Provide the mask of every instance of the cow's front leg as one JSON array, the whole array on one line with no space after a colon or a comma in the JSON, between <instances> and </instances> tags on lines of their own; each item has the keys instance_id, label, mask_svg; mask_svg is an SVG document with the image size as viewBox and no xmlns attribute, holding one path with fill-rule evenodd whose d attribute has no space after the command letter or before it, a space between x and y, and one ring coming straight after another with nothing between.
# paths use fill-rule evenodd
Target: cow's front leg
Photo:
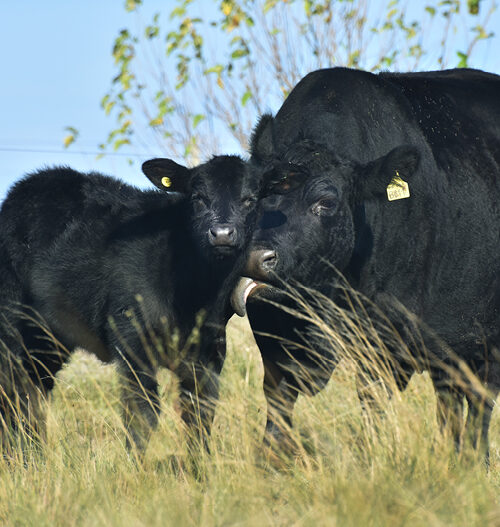
<instances>
[{"instance_id":1,"label":"cow's front leg","mask_svg":"<svg viewBox=\"0 0 500 527\"><path fill-rule=\"evenodd\" d=\"M491 418L498 392L496 391L493 396L480 396L476 395L472 396L467 396L468 405L467 426L467 433L472 437L472 441L474 448L483 454L486 465L489 466L489 461L490 453L488 435Z\"/></svg>"},{"instance_id":2,"label":"cow's front leg","mask_svg":"<svg viewBox=\"0 0 500 527\"><path fill-rule=\"evenodd\" d=\"M392 364L391 372L385 371L383 378L375 367L370 364L365 364L361 360L356 369L356 389L364 417L367 421L372 424L384 414L386 410L386 404L387 398L391 399L395 391L403 392L406 388L413 372L410 367L405 369L402 365L396 363Z\"/></svg>"},{"instance_id":3,"label":"cow's front leg","mask_svg":"<svg viewBox=\"0 0 500 527\"><path fill-rule=\"evenodd\" d=\"M264 391L267 403L267 419L264 439L264 443L276 454L280 452L293 452L295 449L295 443L292 438L290 433L292 425L292 419L294 406L299 393L297 389L289 383L287 377L281 368L276 363L263 359L264 369Z\"/></svg>"},{"instance_id":4,"label":"cow's front leg","mask_svg":"<svg viewBox=\"0 0 500 527\"><path fill-rule=\"evenodd\" d=\"M479 390L469 389L466 395L468 403L467 428L468 435L472 438L473 446L480 452L484 454L485 461L487 466L489 465L489 455L490 453L488 435L492 412L496 403L496 399L500 390L500 365L498 361L498 350L493 348L492 355L492 359L484 363L479 369L477 373L477 378L483 385L484 389Z\"/></svg>"},{"instance_id":5,"label":"cow's front leg","mask_svg":"<svg viewBox=\"0 0 500 527\"><path fill-rule=\"evenodd\" d=\"M437 405L437 415L438 423L442 431L448 430L451 434L457 452L461 449L463 442L464 420L463 406L464 402L464 393L456 387L450 385L449 387L436 385L434 381L436 391Z\"/></svg>"}]
</instances>

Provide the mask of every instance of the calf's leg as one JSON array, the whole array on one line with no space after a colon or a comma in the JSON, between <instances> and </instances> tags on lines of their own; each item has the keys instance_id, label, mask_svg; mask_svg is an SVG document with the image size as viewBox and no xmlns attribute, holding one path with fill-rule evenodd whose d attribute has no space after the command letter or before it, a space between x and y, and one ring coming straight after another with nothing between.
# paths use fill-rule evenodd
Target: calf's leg
<instances>
[{"instance_id":1,"label":"calf's leg","mask_svg":"<svg viewBox=\"0 0 500 527\"><path fill-rule=\"evenodd\" d=\"M220 336L214 344L214 352L208 357L195 361L187 361L183 363L177 372L180 383L180 397L181 415L190 435L190 440L194 440L193 432L197 433L199 439L207 447L207 439L211 431L215 410L215 406L219 396L219 376L223 366L225 355L225 339Z\"/></svg>"},{"instance_id":2,"label":"calf's leg","mask_svg":"<svg viewBox=\"0 0 500 527\"><path fill-rule=\"evenodd\" d=\"M145 450L153 429L157 426L160 413L160 403L156 376L156 372L152 370L142 370L136 369L130 364L126 364L121 367L122 400L124 424L127 432L127 448L131 448L135 447L139 453L143 453Z\"/></svg>"}]
</instances>

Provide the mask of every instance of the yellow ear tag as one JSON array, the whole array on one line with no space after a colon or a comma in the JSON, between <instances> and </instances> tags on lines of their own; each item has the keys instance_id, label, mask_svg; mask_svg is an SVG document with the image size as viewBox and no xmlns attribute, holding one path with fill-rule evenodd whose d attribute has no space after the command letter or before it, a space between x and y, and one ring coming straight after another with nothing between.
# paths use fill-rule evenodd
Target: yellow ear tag
<instances>
[{"instance_id":1,"label":"yellow ear tag","mask_svg":"<svg viewBox=\"0 0 500 527\"><path fill-rule=\"evenodd\" d=\"M172 185L172 182L170 178L165 176L161 180L162 185L168 188L169 187Z\"/></svg>"},{"instance_id":2,"label":"yellow ear tag","mask_svg":"<svg viewBox=\"0 0 500 527\"><path fill-rule=\"evenodd\" d=\"M388 200L391 201L409 198L410 197L409 184L401 178L397 170L395 175L387 187L387 192Z\"/></svg>"}]
</instances>

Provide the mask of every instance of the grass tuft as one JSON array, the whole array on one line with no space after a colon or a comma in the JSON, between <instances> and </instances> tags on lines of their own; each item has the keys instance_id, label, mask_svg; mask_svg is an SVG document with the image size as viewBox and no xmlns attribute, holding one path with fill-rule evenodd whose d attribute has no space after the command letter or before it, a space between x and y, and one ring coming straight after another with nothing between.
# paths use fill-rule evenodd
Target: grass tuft
<instances>
[{"instance_id":1,"label":"grass tuft","mask_svg":"<svg viewBox=\"0 0 500 527\"><path fill-rule=\"evenodd\" d=\"M372 329L358 320L344 318L336 320L336 332L331 331L330 321L316 324L321 335L346 352L324 390L314 397L300 396L295 409L292 437L298 448L298 455L284 455L279 467L267 460L261 444L266 418L266 405L262 389L263 367L246 319L232 319L229 329L228 357L222 373L220 398L208 452L200 446L190 457L187 452L188 441L175 408L177 395L174 376L165 370L160 374L162 414L143 459L137 459L125 449L125 432L121 418L118 374L113 366L105 366L85 352L78 352L59 375L49 401L42 401L47 423L47 439L41 446L0 459L0 525L5 526L152 526L159 525L206 526L232 525L251 526L309 525L370 526L464 526L500 525L499 417L495 411L490 432L492 451L489 473L470 443L457 455L450 435L437 427L435 395L428 374L414 375L404 393L396 391L391 399L381 386L372 386L380 410L366 417L361 408L355 385L355 366L361 349L384 344L380 338L366 336ZM378 366L383 373L385 366L382 361Z\"/></svg>"}]
</instances>

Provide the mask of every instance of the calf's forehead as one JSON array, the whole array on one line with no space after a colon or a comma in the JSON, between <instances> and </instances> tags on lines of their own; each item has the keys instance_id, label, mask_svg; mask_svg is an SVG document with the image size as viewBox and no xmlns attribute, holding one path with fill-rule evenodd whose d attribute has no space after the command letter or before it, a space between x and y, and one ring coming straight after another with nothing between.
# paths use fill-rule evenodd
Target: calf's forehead
<instances>
[{"instance_id":1,"label":"calf's forehead","mask_svg":"<svg viewBox=\"0 0 500 527\"><path fill-rule=\"evenodd\" d=\"M197 168L193 176L192 183L193 189L202 190L209 194L219 195L231 193L240 193L246 191L253 191L257 189L259 185L257 174L249 165L240 158L235 156L219 156L204 164Z\"/></svg>"}]
</instances>

